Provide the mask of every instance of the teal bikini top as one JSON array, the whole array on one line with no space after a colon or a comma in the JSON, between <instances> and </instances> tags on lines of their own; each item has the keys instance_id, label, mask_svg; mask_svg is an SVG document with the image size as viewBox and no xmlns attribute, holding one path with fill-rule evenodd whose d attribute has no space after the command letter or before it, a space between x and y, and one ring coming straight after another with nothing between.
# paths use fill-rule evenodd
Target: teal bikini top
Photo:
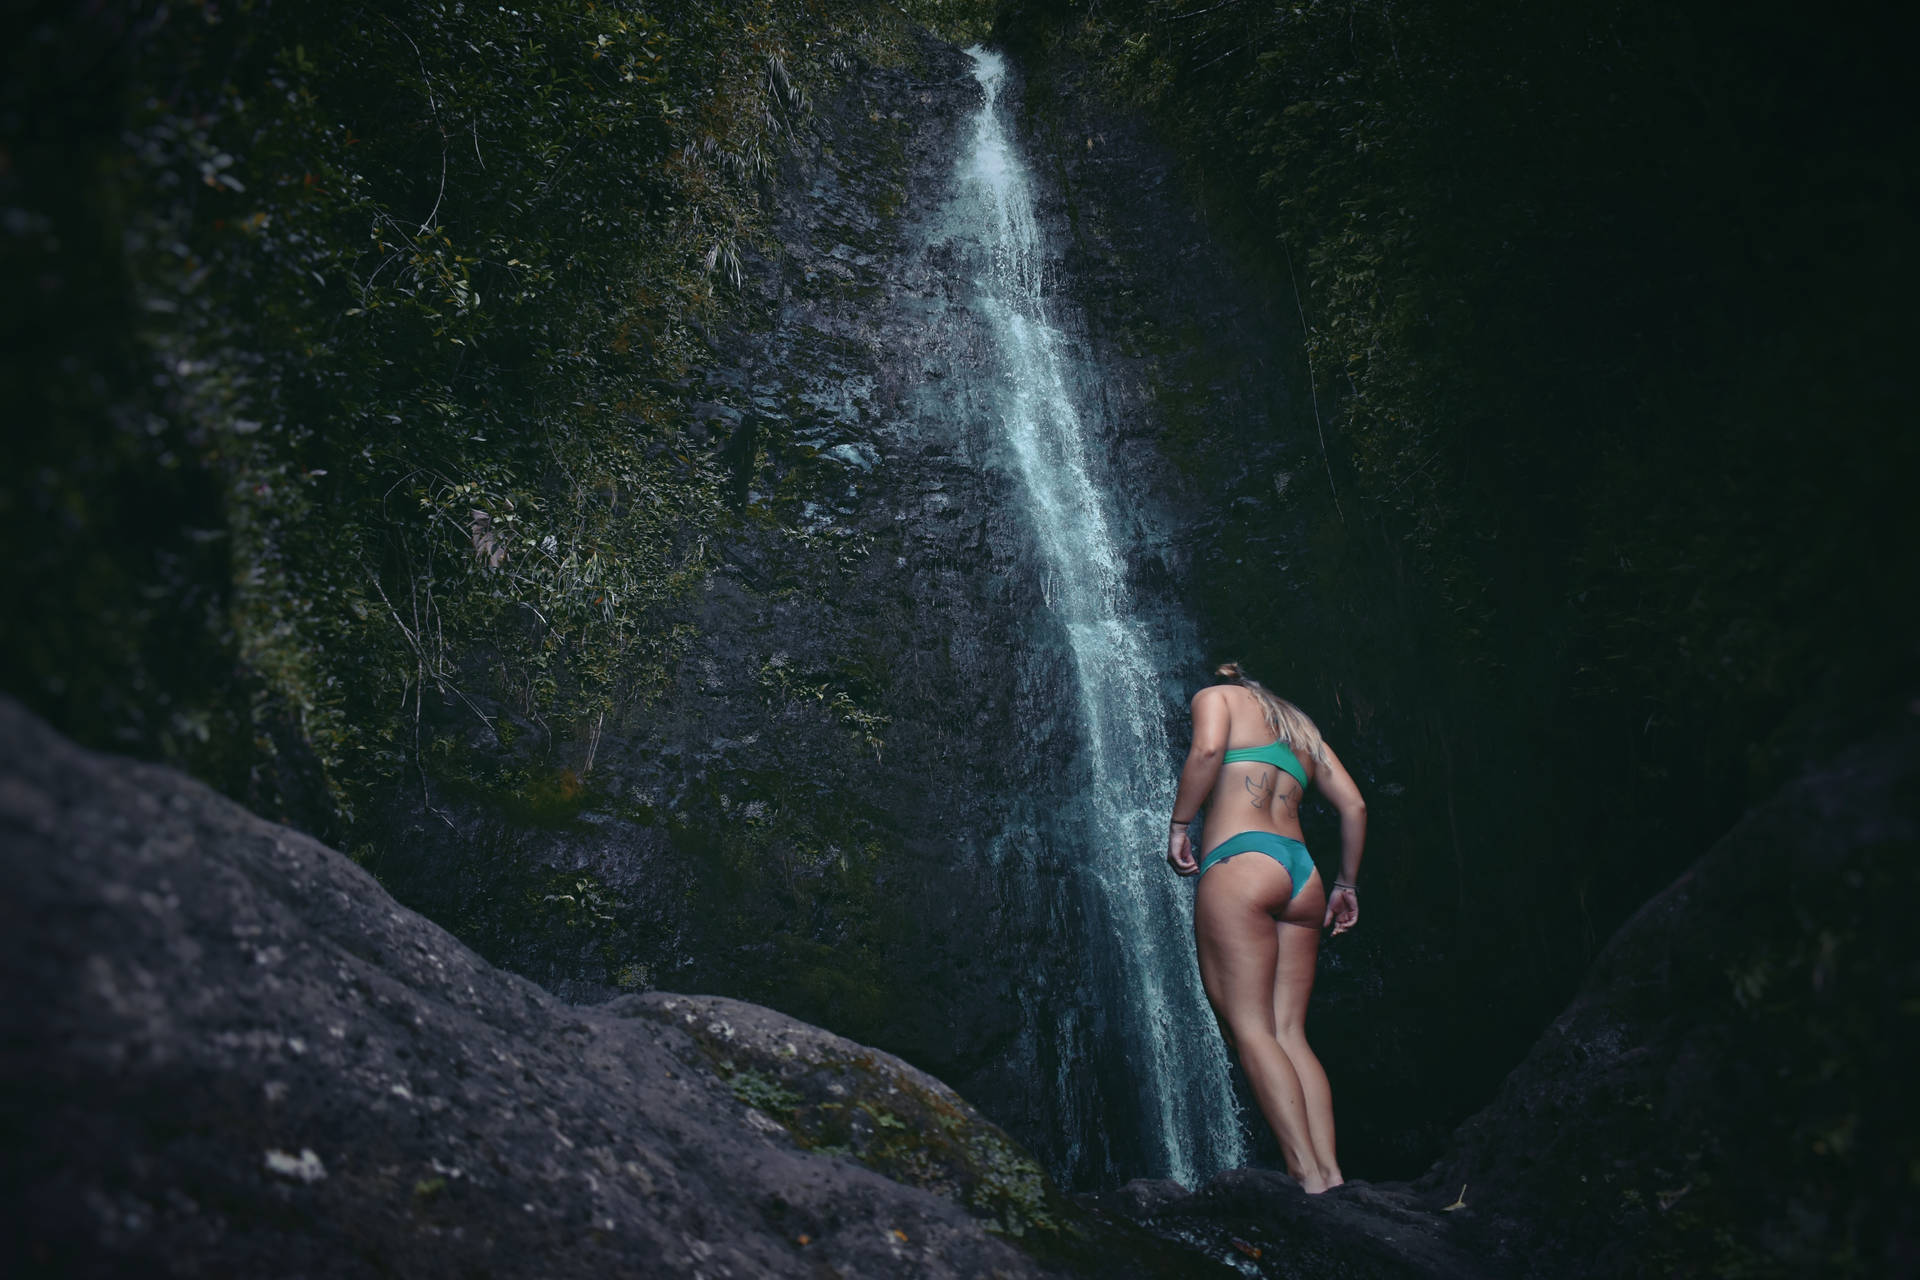
<instances>
[{"instance_id":1,"label":"teal bikini top","mask_svg":"<svg viewBox=\"0 0 1920 1280\"><path fill-rule=\"evenodd\" d=\"M1256 761L1278 767L1296 778L1304 790L1308 784L1306 771L1296 755L1282 739L1276 739L1272 742L1261 746L1226 750L1223 757L1224 763Z\"/></svg>"}]
</instances>

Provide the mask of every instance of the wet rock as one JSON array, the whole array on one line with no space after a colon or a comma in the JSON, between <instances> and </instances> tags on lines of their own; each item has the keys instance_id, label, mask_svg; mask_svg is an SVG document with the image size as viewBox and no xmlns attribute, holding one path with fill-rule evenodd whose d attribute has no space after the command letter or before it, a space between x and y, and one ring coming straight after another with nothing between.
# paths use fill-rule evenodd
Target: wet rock
<instances>
[{"instance_id":1,"label":"wet rock","mask_svg":"<svg viewBox=\"0 0 1920 1280\"><path fill-rule=\"evenodd\" d=\"M0 708L0 964L8 997L0 1021L0 1193L7 1208L0 1267L9 1276L170 1274L492 1276L716 1275L987 1276L1193 1274L1198 1258L1074 1206L1046 1181L1028 1156L942 1084L893 1058L766 1010L726 1000L647 995L580 1009L491 966L438 927L392 901L360 867L310 838L263 821L173 771L90 755L4 700Z\"/></svg>"},{"instance_id":2,"label":"wet rock","mask_svg":"<svg viewBox=\"0 0 1920 1280\"><path fill-rule=\"evenodd\" d=\"M871 471L880 461L877 451L870 445L863 442L851 442L834 446L823 451L822 456L857 468L862 471Z\"/></svg>"},{"instance_id":3,"label":"wet rock","mask_svg":"<svg viewBox=\"0 0 1920 1280\"><path fill-rule=\"evenodd\" d=\"M1176 1183L1138 1182L1089 1199L1168 1238L1192 1245L1246 1274L1280 1280L1315 1277L1475 1280L1494 1273L1453 1238L1443 1218L1408 1189L1351 1182L1322 1196L1308 1197L1289 1176L1268 1170L1242 1169L1223 1173L1192 1194Z\"/></svg>"},{"instance_id":4,"label":"wet rock","mask_svg":"<svg viewBox=\"0 0 1920 1280\"><path fill-rule=\"evenodd\" d=\"M742 414L739 409L713 401L696 401L688 406L689 415L696 422L717 421L731 427L739 424Z\"/></svg>"}]
</instances>

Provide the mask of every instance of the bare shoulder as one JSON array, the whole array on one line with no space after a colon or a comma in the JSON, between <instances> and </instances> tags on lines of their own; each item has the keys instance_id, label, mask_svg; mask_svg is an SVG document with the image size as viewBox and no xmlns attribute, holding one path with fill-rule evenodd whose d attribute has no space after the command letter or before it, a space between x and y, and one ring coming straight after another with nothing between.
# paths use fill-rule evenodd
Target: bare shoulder
<instances>
[{"instance_id":1,"label":"bare shoulder","mask_svg":"<svg viewBox=\"0 0 1920 1280\"><path fill-rule=\"evenodd\" d=\"M1193 714L1230 715L1233 704L1232 692L1237 686L1226 684L1218 684L1201 688L1193 697L1190 704Z\"/></svg>"},{"instance_id":2,"label":"bare shoulder","mask_svg":"<svg viewBox=\"0 0 1920 1280\"><path fill-rule=\"evenodd\" d=\"M1202 688L1194 694L1190 704L1197 709L1204 705L1224 702L1227 696L1227 690L1233 686L1217 684Z\"/></svg>"},{"instance_id":3,"label":"bare shoulder","mask_svg":"<svg viewBox=\"0 0 1920 1280\"><path fill-rule=\"evenodd\" d=\"M1191 715L1196 728L1206 727L1210 729L1216 726L1224 733L1230 725L1233 717L1232 706L1227 690L1232 686L1216 685L1203 688L1194 694L1191 700Z\"/></svg>"}]
</instances>

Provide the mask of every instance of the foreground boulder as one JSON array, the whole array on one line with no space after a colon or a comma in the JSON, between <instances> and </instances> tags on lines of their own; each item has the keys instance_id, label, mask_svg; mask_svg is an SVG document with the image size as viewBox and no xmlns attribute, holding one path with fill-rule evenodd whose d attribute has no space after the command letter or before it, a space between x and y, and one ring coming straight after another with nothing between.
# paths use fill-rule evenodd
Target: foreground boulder
<instances>
[{"instance_id":1,"label":"foreground boulder","mask_svg":"<svg viewBox=\"0 0 1920 1280\"><path fill-rule=\"evenodd\" d=\"M1809 722L1798 743L1817 762L1751 812L1671 886L1648 902L1604 947L1579 994L1503 1084L1493 1104L1458 1130L1446 1155L1414 1189L1430 1204L1465 1199L1451 1225L1490 1259L1520 1274L1558 1277L1651 1274L1913 1276L1920 1273L1920 1126L1913 1048L1920 1034L1920 698L1887 699L1869 711ZM1606 857L1631 858L1631 849L1598 855L1595 873L1606 874ZM1821 740L1853 743L1836 751L1813 745Z\"/></svg>"},{"instance_id":2,"label":"foreground boulder","mask_svg":"<svg viewBox=\"0 0 1920 1280\"><path fill-rule=\"evenodd\" d=\"M1210 1262L1064 1199L1022 1151L942 1084L898 1060L755 1006L710 997L632 996L598 1008L575 1008L483 962L441 929L393 902L361 868L313 840L264 821L172 771L96 756L66 742L7 700L0 703L0 975L7 995L0 1025L1 1274L17 1275L491 1276L724 1275L977 1276L1207 1274Z\"/></svg>"}]
</instances>

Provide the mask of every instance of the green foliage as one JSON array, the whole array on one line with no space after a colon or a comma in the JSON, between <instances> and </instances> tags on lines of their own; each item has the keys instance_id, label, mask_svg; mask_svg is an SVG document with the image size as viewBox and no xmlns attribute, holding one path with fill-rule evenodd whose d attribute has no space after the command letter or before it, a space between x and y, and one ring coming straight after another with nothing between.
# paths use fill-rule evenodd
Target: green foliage
<instances>
[{"instance_id":1,"label":"green foliage","mask_svg":"<svg viewBox=\"0 0 1920 1280\"><path fill-rule=\"evenodd\" d=\"M529 893L530 904L537 912L576 928L595 929L615 925L621 905L614 896L591 875L577 872L554 872L549 874L543 892L537 891Z\"/></svg>"},{"instance_id":2,"label":"green foliage","mask_svg":"<svg viewBox=\"0 0 1920 1280\"><path fill-rule=\"evenodd\" d=\"M1 181L16 224L48 233L8 242L10 274L30 280L66 236L114 267L72 300L123 319L95 363L112 377L59 376L62 343L88 350L79 319L52 333L38 368L9 362L8 387L42 417L80 432L10 443L1 515L20 542L64 512L63 536L34 563L42 628L9 627L5 644L17 686L80 730L175 757L273 811L293 806L291 773L308 775L307 824L347 823L408 764L424 770L436 734L499 747L531 731L585 772L605 715L655 695L689 637L674 608L704 571L708 535L727 520L715 444L691 424L674 386L737 302L744 260L762 242L775 166L807 123L811 96L859 59L898 59L909 27L893 7L796 0L501 7L421 0L396 7L330 0L317 5L131 6L135 45L73 19L64 37L117 50L111 93L73 124L96 165L77 193L62 188L60 150L22 145ZM149 494L151 532L121 510L136 493Z\"/></svg>"},{"instance_id":3,"label":"green foliage","mask_svg":"<svg viewBox=\"0 0 1920 1280\"><path fill-rule=\"evenodd\" d=\"M1030 1232L1059 1233L1066 1225L1053 1200L1055 1196L1037 1162L995 1133L986 1130L972 1136L970 1156L979 1178L969 1194L969 1205L992 1221L995 1230L1020 1238Z\"/></svg>"},{"instance_id":4,"label":"green foliage","mask_svg":"<svg viewBox=\"0 0 1920 1280\"><path fill-rule=\"evenodd\" d=\"M764 663L757 674L757 681L767 692L771 701L785 710L815 704L854 733L858 740L872 749L878 762L884 743L880 732L891 718L860 707L846 691L833 689L830 682L814 682L800 678L790 668L785 653L775 653Z\"/></svg>"},{"instance_id":5,"label":"green foliage","mask_svg":"<svg viewBox=\"0 0 1920 1280\"><path fill-rule=\"evenodd\" d=\"M963 44L984 39L991 31L998 11L1001 7L1000 0L902 0L901 9L911 17L942 37L957 44Z\"/></svg>"}]
</instances>

